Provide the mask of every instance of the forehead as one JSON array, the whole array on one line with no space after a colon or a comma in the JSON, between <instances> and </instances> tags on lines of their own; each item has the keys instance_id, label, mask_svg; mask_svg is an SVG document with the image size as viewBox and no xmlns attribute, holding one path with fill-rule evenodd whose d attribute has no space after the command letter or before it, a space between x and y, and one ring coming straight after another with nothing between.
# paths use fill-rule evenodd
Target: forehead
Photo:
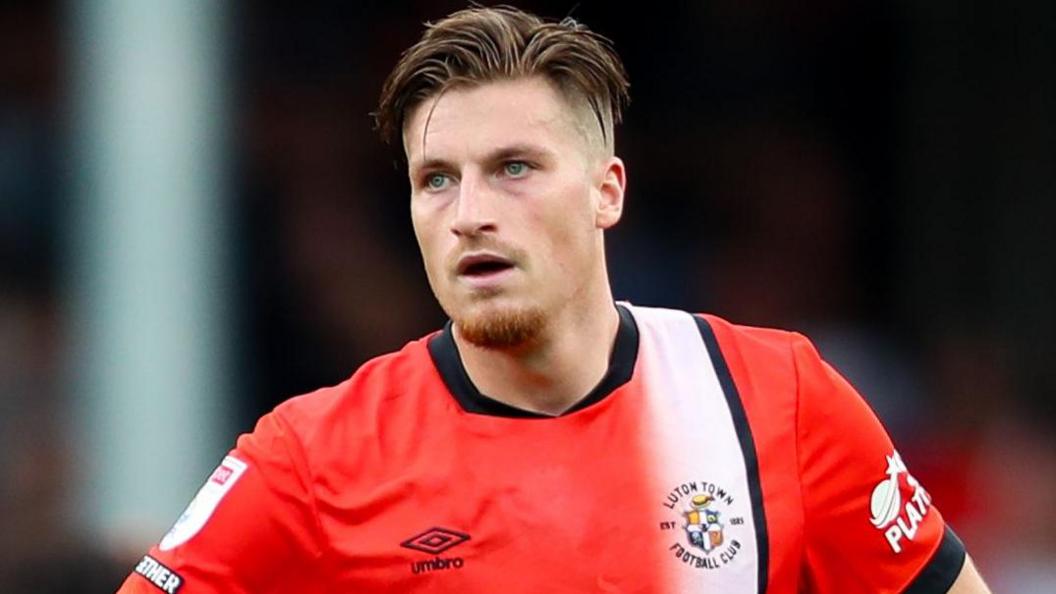
<instances>
[{"instance_id":1,"label":"forehead","mask_svg":"<svg viewBox=\"0 0 1056 594\"><path fill-rule=\"evenodd\" d=\"M445 158L458 155L468 159L480 156L500 145L527 144L541 146L557 152L579 147L575 115L571 106L549 82L539 77L506 81L498 81L470 87L456 87L422 102L411 111L404 132L404 146L411 169L426 159Z\"/></svg>"}]
</instances>

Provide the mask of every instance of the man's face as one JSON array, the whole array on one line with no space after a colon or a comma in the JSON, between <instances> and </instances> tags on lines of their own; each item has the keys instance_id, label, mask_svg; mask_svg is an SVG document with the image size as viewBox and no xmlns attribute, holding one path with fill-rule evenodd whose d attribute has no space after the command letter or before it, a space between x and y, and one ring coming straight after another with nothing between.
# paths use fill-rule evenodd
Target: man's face
<instances>
[{"instance_id":1,"label":"man's face","mask_svg":"<svg viewBox=\"0 0 1056 594\"><path fill-rule=\"evenodd\" d=\"M601 231L618 221L624 183L622 163L587 140L584 118L544 79L536 77L451 89L422 103L410 113L403 133L412 192L411 207L412 221L431 286L445 312L454 320L464 339L486 347L514 347L533 341L552 319L597 290L600 281L607 292Z\"/></svg>"}]
</instances>

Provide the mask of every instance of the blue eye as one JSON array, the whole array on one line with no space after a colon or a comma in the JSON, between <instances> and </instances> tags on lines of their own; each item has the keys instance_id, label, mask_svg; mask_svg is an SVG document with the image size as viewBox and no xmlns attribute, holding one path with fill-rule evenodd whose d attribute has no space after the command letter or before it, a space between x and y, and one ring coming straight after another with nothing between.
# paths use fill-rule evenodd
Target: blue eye
<instances>
[{"instance_id":1,"label":"blue eye","mask_svg":"<svg viewBox=\"0 0 1056 594\"><path fill-rule=\"evenodd\" d=\"M447 179L447 176L443 174L431 174L426 178L426 183L430 189L434 189L434 190L443 188Z\"/></svg>"},{"instance_id":2,"label":"blue eye","mask_svg":"<svg viewBox=\"0 0 1056 594\"><path fill-rule=\"evenodd\" d=\"M517 161L505 164L505 172L512 177L520 177L527 173L528 167L526 163L522 162L515 162Z\"/></svg>"}]
</instances>

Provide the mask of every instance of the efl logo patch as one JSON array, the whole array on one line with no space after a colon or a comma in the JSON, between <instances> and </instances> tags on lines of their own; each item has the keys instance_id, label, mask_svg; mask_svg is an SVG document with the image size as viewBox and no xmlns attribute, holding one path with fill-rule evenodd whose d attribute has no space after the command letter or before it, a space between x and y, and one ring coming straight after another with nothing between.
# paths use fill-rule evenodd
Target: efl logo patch
<instances>
[{"instance_id":1,"label":"efl logo patch","mask_svg":"<svg viewBox=\"0 0 1056 594\"><path fill-rule=\"evenodd\" d=\"M159 544L159 550L166 551L176 547L193 537L206 523L222 499L234 485L247 468L247 463L227 455L201 488L180 517Z\"/></svg>"},{"instance_id":2,"label":"efl logo patch","mask_svg":"<svg viewBox=\"0 0 1056 594\"><path fill-rule=\"evenodd\" d=\"M216 469L209 480L221 486L222 486L234 475L234 471L229 467L222 465Z\"/></svg>"},{"instance_id":3,"label":"efl logo patch","mask_svg":"<svg viewBox=\"0 0 1056 594\"><path fill-rule=\"evenodd\" d=\"M178 593L184 582L181 576L150 556L146 554L134 571L159 589L169 594L178 594Z\"/></svg>"}]
</instances>

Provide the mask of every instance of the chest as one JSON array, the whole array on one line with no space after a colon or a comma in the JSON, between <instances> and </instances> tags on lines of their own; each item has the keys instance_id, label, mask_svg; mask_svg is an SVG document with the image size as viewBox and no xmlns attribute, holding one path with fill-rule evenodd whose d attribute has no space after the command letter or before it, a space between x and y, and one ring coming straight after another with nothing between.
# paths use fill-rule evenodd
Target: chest
<instances>
[{"instance_id":1,"label":"chest","mask_svg":"<svg viewBox=\"0 0 1056 594\"><path fill-rule=\"evenodd\" d=\"M702 434L708 424L686 424L686 431L639 413L625 419L563 427L532 426L476 435L466 432L424 433L405 456L393 457L372 480L344 476L319 496L321 520L332 545L334 578L352 591L453 592L756 592L758 552L749 482L735 435Z\"/></svg>"}]
</instances>

